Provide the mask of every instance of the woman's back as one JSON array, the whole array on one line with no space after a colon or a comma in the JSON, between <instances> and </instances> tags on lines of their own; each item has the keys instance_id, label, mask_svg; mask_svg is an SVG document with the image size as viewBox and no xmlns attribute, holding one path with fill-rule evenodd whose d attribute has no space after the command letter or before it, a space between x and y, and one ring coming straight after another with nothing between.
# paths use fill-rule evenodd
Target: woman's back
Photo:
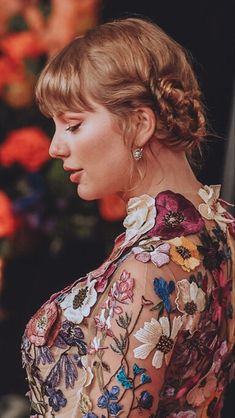
<instances>
[{"instance_id":1,"label":"woman's back","mask_svg":"<svg viewBox=\"0 0 235 418\"><path fill-rule=\"evenodd\" d=\"M50 298L28 323L23 341L23 356L30 384L33 412L39 416L78 417L94 418L120 416L133 418L137 416L167 418L220 417L224 391L232 372L232 353L234 326L233 307L235 248L231 233L232 224L218 199L219 186L200 188L199 194L189 197L168 190L159 193L156 198L146 195L130 199L128 203L128 215L124 222L126 233L117 238L112 254L101 267Z\"/></svg>"}]
</instances>

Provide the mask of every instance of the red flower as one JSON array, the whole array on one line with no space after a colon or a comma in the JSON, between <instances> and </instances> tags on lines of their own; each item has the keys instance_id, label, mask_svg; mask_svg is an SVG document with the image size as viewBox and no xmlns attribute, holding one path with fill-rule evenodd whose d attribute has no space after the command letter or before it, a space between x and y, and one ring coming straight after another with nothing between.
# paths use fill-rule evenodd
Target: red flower
<instances>
[{"instance_id":1,"label":"red flower","mask_svg":"<svg viewBox=\"0 0 235 418\"><path fill-rule=\"evenodd\" d=\"M155 201L156 205L157 213L155 225L148 233L149 236L159 236L163 239L170 239L181 236L197 233L204 227L204 222L194 205L182 195L171 191L166 191L158 194Z\"/></svg>"},{"instance_id":2,"label":"red flower","mask_svg":"<svg viewBox=\"0 0 235 418\"><path fill-rule=\"evenodd\" d=\"M228 298L231 291L231 280L228 281L224 271L225 267L224 263L220 269L218 273L215 269L214 274L216 277L218 285L219 286L215 288L212 293L213 298L212 311L213 312L212 319L214 321L218 320L219 325L225 314L228 303Z\"/></svg>"},{"instance_id":3,"label":"red flower","mask_svg":"<svg viewBox=\"0 0 235 418\"><path fill-rule=\"evenodd\" d=\"M36 127L30 127L12 131L8 136L3 144L0 148L0 161L3 165L7 167L11 165L15 162L19 163L27 170L31 172L39 170L43 163L44 163L50 158L48 153L50 144L49 139L45 133L40 129Z\"/></svg>"},{"instance_id":4,"label":"red flower","mask_svg":"<svg viewBox=\"0 0 235 418\"><path fill-rule=\"evenodd\" d=\"M50 347L53 343L59 332L61 326L61 322L58 313L58 308L56 303L52 302L48 302L42 306L30 320L26 327L26 335L31 342L37 346L41 346L46 344Z\"/></svg>"},{"instance_id":5,"label":"red flower","mask_svg":"<svg viewBox=\"0 0 235 418\"><path fill-rule=\"evenodd\" d=\"M100 213L104 220L111 221L121 220L125 217L126 213L126 206L122 199L116 195L108 195L104 197L99 201L99 205Z\"/></svg>"},{"instance_id":6,"label":"red flower","mask_svg":"<svg viewBox=\"0 0 235 418\"><path fill-rule=\"evenodd\" d=\"M2 191L0 191L0 238L11 236L15 232L16 228L16 220L13 214L13 211L11 202L7 195Z\"/></svg>"},{"instance_id":7,"label":"red flower","mask_svg":"<svg viewBox=\"0 0 235 418\"><path fill-rule=\"evenodd\" d=\"M7 35L1 40L0 45L1 49L11 58L15 61L19 62L20 61L27 57L36 57L40 55L45 52L45 48L42 43L38 36L32 31L21 31L23 32L12 33Z\"/></svg>"}]
</instances>

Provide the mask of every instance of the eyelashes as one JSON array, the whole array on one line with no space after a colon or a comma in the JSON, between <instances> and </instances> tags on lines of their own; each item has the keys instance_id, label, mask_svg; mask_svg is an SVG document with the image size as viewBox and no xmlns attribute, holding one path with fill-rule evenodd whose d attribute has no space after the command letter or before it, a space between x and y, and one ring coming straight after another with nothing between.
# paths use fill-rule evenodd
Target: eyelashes
<instances>
[{"instance_id":1,"label":"eyelashes","mask_svg":"<svg viewBox=\"0 0 235 418\"><path fill-rule=\"evenodd\" d=\"M78 124L67 126L69 127L66 127L65 131L68 132L72 132L72 133L76 131L81 125L81 123L78 123Z\"/></svg>"}]
</instances>

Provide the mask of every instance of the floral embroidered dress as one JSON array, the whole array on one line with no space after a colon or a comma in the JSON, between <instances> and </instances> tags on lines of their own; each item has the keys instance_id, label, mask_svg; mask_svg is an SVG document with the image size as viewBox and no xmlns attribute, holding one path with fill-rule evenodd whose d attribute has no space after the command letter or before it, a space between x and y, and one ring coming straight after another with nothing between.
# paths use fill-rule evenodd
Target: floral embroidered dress
<instances>
[{"instance_id":1,"label":"floral embroidered dress","mask_svg":"<svg viewBox=\"0 0 235 418\"><path fill-rule=\"evenodd\" d=\"M169 418L220 417L225 386L233 377L234 311L234 272L235 268L234 221L224 207L226 203L219 198L220 186L204 186L199 191L193 203L184 196L169 190L159 193L156 198L146 195L130 199L128 203L128 214L124 221L126 232L117 238L111 256L96 270L91 272L60 292L51 296L28 323L22 342L23 361L28 377L33 417L90 418L128 417Z\"/></svg>"}]
</instances>

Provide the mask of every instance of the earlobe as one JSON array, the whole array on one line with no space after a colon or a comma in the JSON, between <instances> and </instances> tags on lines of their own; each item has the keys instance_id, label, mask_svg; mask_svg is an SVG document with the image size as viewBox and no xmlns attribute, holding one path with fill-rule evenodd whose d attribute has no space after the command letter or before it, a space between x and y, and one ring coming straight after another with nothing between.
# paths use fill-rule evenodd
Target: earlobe
<instances>
[{"instance_id":1,"label":"earlobe","mask_svg":"<svg viewBox=\"0 0 235 418\"><path fill-rule=\"evenodd\" d=\"M153 136L155 132L156 128L156 117L152 109L148 107L142 107L135 110L135 114L136 132L134 144L135 146L140 148L144 147L147 143Z\"/></svg>"}]
</instances>

